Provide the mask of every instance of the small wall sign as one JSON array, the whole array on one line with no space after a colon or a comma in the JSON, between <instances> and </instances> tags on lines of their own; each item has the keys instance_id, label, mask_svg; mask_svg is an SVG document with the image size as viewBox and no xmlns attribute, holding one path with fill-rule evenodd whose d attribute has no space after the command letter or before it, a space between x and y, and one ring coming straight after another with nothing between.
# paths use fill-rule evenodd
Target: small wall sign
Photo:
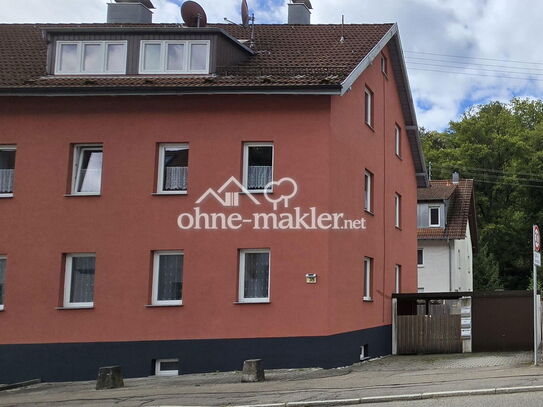
<instances>
[{"instance_id":1,"label":"small wall sign","mask_svg":"<svg viewBox=\"0 0 543 407\"><path fill-rule=\"evenodd\" d=\"M306 274L306 283L311 284L316 284L317 282L317 274L311 273L310 274Z\"/></svg>"}]
</instances>

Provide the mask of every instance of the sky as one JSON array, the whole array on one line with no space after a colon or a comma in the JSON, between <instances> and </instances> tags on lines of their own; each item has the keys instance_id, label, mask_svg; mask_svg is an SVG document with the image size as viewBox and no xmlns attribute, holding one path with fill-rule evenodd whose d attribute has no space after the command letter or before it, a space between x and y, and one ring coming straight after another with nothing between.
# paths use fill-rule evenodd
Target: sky
<instances>
[{"instance_id":1,"label":"sky","mask_svg":"<svg viewBox=\"0 0 543 407\"><path fill-rule=\"evenodd\" d=\"M541 98L543 94L543 47L538 45L540 19L543 14L543 0L524 0L520 2L505 0L313 0L312 23L331 24L340 23L343 14L347 23L373 23L398 22L409 74L410 85L417 110L418 124L430 130L445 130L450 121L459 119L465 110L472 106L494 100L506 102L513 97ZM0 23L33 22L106 22L106 0L17 0L0 10ZM254 11L257 23L285 23L287 18L287 0L248 0L250 10ZM240 0L198 0L206 11L210 22L224 22L225 17L236 22L240 21ZM179 7L183 0L152 0L155 6L154 22L181 22Z\"/></svg>"}]
</instances>

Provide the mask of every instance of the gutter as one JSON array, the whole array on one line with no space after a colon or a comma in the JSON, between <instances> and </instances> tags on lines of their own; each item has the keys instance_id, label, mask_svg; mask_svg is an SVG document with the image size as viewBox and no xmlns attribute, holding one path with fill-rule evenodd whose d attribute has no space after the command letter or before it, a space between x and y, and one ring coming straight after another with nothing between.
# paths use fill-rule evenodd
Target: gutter
<instances>
[{"instance_id":1,"label":"gutter","mask_svg":"<svg viewBox=\"0 0 543 407\"><path fill-rule=\"evenodd\" d=\"M0 97L5 96L48 96L52 97L59 96L127 96L153 96L157 95L164 96L201 95L301 95L341 95L341 88L337 85L322 85L309 88L298 88L279 87L275 88L271 87L249 88L228 87L211 89L202 87L200 88L181 88L163 87L129 88L124 89L117 87L89 88L82 88L78 89L73 87L57 88L46 87L40 88L16 88L0 89Z\"/></svg>"}]
</instances>

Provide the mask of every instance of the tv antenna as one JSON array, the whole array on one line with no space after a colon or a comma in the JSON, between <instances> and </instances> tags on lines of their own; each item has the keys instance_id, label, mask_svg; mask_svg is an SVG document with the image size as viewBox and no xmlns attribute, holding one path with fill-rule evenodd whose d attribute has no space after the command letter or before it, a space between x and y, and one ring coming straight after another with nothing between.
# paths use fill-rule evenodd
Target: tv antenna
<instances>
[{"instance_id":1,"label":"tv antenna","mask_svg":"<svg viewBox=\"0 0 543 407\"><path fill-rule=\"evenodd\" d=\"M183 20L188 27L193 27L202 28L207 25L207 16L203 8L199 4L194 1L188 1L184 2L181 8L181 15Z\"/></svg>"}]
</instances>

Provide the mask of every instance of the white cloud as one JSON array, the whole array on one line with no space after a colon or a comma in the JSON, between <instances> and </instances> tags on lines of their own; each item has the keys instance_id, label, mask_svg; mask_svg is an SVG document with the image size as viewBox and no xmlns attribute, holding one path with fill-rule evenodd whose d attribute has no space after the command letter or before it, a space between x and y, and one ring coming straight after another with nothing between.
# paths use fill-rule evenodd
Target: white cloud
<instances>
[{"instance_id":1,"label":"white cloud","mask_svg":"<svg viewBox=\"0 0 543 407\"><path fill-rule=\"evenodd\" d=\"M536 0L524 0L521 5L505 0L389 0L371 1L349 0L312 0L314 8L312 18L314 23L339 23L343 13L347 23L399 22L404 50L507 60L520 60L543 61L543 47L538 47L539 16L543 15L543 2ZM456 61L490 65L509 66L509 68L471 65L467 73L491 76L497 75L501 78L443 73L419 70L451 70L451 66L461 66L453 63L445 64L427 59L443 60L447 58L422 54L406 53L408 63L411 86L418 111L419 124L431 129L446 127L448 122L460 116L464 106L470 102L485 102L489 100L506 100L513 96L526 96L537 97L543 95L543 65L512 64L498 61L460 59ZM104 22L106 17L106 3L110 0L16 0L0 11L0 22ZM257 23L276 22L281 23L286 21L286 0L249 0L249 8L256 8ZM223 22L224 17L234 21L240 21L239 10L241 0L198 0L206 10L210 22ZM154 22L180 22L179 6L172 0L153 0L156 7ZM485 71L485 70L539 73L538 81L511 79L502 77L519 75ZM519 67L531 69L522 71ZM419 65L434 64L439 66Z\"/></svg>"}]
</instances>

